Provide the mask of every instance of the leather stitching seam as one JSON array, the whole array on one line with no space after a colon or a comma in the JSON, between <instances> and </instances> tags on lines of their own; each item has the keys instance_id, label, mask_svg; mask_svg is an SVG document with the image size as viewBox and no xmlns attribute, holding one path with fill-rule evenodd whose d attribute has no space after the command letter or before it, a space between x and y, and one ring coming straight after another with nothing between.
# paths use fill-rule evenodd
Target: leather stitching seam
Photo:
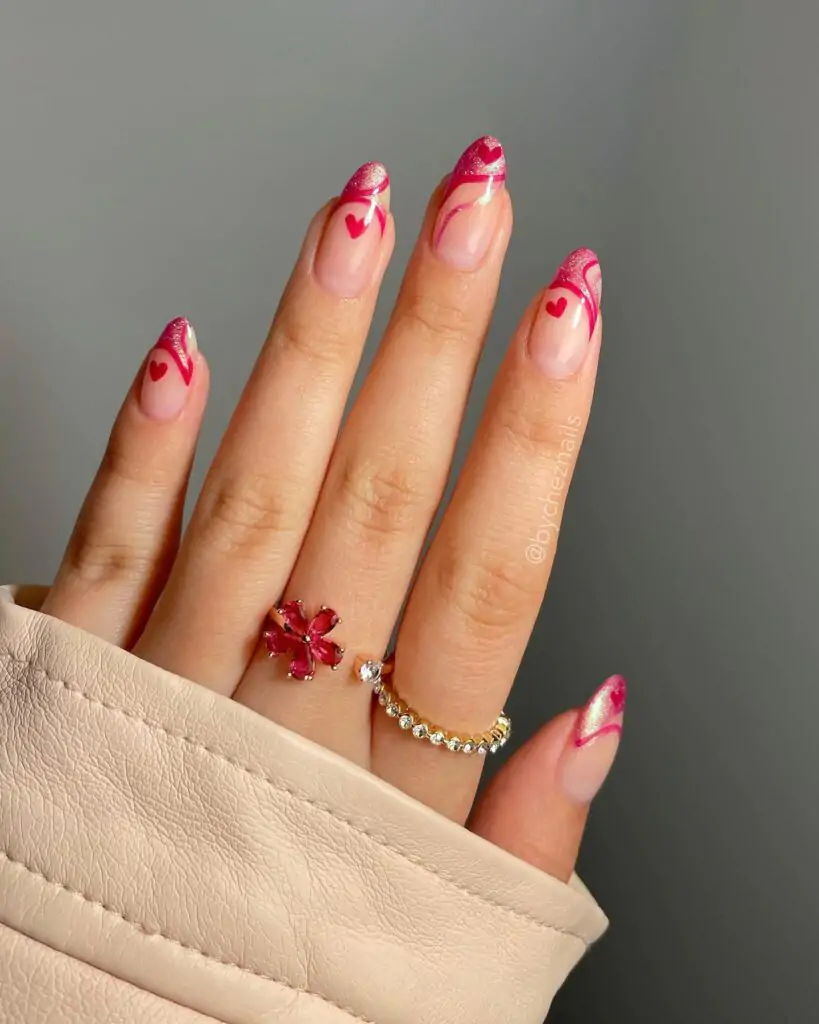
<instances>
[{"instance_id":1,"label":"leather stitching seam","mask_svg":"<svg viewBox=\"0 0 819 1024\"><path fill-rule=\"evenodd\" d=\"M207 960L252 975L279 985L297 994L316 998L330 1005L361 1024L374 1024L374 1022L359 1016L353 1011L317 993L302 989L243 964L216 956L159 931L151 931L139 922L126 916L116 909L49 877L25 863L12 857L5 851L0 851L0 858L17 867L22 869L42 882L55 887L110 915L114 916L148 938L159 938L184 950L202 957Z\"/></svg>"},{"instance_id":2,"label":"leather stitching seam","mask_svg":"<svg viewBox=\"0 0 819 1024\"><path fill-rule=\"evenodd\" d=\"M71 694L105 710L136 722L153 732L157 732L201 751L243 773L262 780L273 789L332 818L359 835L394 854L428 874L432 875L466 895L535 926L539 929L567 935L576 939L588 948L587 940L570 929L546 923L531 915L515 909L466 887L456 880L425 864L419 859L392 845L386 840L368 831L328 806L321 803L274 778L257 768L251 767L187 734L176 732L160 724L113 704L103 701L51 674L44 668L33 664L32 659L19 658L10 653L0 653L0 659L32 669Z\"/></svg>"}]
</instances>

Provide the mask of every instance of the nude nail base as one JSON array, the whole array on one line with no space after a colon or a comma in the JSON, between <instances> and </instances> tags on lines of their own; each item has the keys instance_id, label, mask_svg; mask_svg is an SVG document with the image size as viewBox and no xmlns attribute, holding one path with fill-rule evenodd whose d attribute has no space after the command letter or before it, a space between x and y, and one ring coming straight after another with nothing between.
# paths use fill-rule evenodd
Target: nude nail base
<instances>
[{"instance_id":1,"label":"nude nail base","mask_svg":"<svg viewBox=\"0 0 819 1024\"><path fill-rule=\"evenodd\" d=\"M543 296L528 342L528 352L533 362L539 370L551 379L566 379L578 373L583 366L596 327L602 290L602 279L597 255L591 249L577 249L564 260Z\"/></svg>"},{"instance_id":2,"label":"nude nail base","mask_svg":"<svg viewBox=\"0 0 819 1024\"><path fill-rule=\"evenodd\" d=\"M451 173L441 207L433 231L433 249L442 260L458 270L470 271L478 268L487 253L496 229L500 210L495 196L504 188L506 177L506 162L503 148L497 138L485 136L472 143L462 154Z\"/></svg>"},{"instance_id":3,"label":"nude nail base","mask_svg":"<svg viewBox=\"0 0 819 1024\"><path fill-rule=\"evenodd\" d=\"M584 805L590 803L604 782L614 761L621 738L626 698L626 683L622 676L612 676L602 684L579 713L568 745L561 757L558 770L558 781L565 795L573 802Z\"/></svg>"},{"instance_id":4,"label":"nude nail base","mask_svg":"<svg viewBox=\"0 0 819 1024\"><path fill-rule=\"evenodd\" d=\"M185 405L193 380L195 371L196 335L189 321L184 318L176 318L166 326L148 357L140 390L140 405L144 413L153 420L170 421L177 417Z\"/></svg>"}]
</instances>

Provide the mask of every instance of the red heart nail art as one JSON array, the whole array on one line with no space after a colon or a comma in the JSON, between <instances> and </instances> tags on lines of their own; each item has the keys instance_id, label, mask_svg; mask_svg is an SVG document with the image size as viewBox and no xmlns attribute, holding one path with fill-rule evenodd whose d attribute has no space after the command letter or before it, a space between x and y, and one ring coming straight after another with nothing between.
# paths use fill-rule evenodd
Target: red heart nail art
<instances>
[{"instance_id":1,"label":"red heart nail art","mask_svg":"<svg viewBox=\"0 0 819 1024\"><path fill-rule=\"evenodd\" d=\"M461 154L449 178L444 198L445 200L458 188L464 184L486 183L491 195L503 186L506 176L505 156L502 146L495 137L486 136L476 140Z\"/></svg>"},{"instance_id":2,"label":"red heart nail art","mask_svg":"<svg viewBox=\"0 0 819 1024\"><path fill-rule=\"evenodd\" d=\"M503 148L499 145L490 148L487 144L482 142L480 148L480 156L484 163L488 165L492 164L499 160L503 154Z\"/></svg>"},{"instance_id":3,"label":"red heart nail art","mask_svg":"<svg viewBox=\"0 0 819 1024\"><path fill-rule=\"evenodd\" d=\"M567 300L565 296L561 296L556 302L551 300L547 301L545 309L546 308L547 313L557 319L561 318L567 307Z\"/></svg>"},{"instance_id":4,"label":"red heart nail art","mask_svg":"<svg viewBox=\"0 0 819 1024\"><path fill-rule=\"evenodd\" d=\"M433 236L433 247L439 251L445 261L461 270L474 269L485 255L496 225L497 207L491 207L491 200L504 186L506 171L504 152L500 142L492 136L484 136L474 141L460 156L448 179L444 196L436 221ZM464 213L470 214L468 219L459 221L461 228L450 233L450 227Z\"/></svg>"},{"instance_id":5,"label":"red heart nail art","mask_svg":"<svg viewBox=\"0 0 819 1024\"><path fill-rule=\"evenodd\" d=\"M589 339L593 335L599 312L602 284L598 259L595 253L587 248L580 248L571 253L559 267L553 280L549 286L550 291L560 288L569 291L575 295L588 315ZM556 304L547 303L546 309L552 316L560 317L566 308L566 299L562 296Z\"/></svg>"},{"instance_id":6,"label":"red heart nail art","mask_svg":"<svg viewBox=\"0 0 819 1024\"><path fill-rule=\"evenodd\" d=\"M356 239L362 235L367 226L364 218L357 218L353 213L348 213L345 218L345 223L349 234L352 239Z\"/></svg>"},{"instance_id":7,"label":"red heart nail art","mask_svg":"<svg viewBox=\"0 0 819 1024\"><path fill-rule=\"evenodd\" d=\"M168 364L163 362L158 362L152 359L149 365L149 372L151 380L155 382L163 378L167 372L168 368Z\"/></svg>"}]
</instances>

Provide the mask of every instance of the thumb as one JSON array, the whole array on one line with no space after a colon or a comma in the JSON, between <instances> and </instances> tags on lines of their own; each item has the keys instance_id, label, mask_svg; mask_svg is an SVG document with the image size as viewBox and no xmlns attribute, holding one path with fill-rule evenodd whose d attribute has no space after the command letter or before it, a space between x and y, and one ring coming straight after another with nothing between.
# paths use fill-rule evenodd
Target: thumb
<instances>
[{"instance_id":1,"label":"thumb","mask_svg":"<svg viewBox=\"0 0 819 1024\"><path fill-rule=\"evenodd\" d=\"M560 880L567 881L574 870L590 804L609 772L620 742L626 697L626 682L621 676L612 676L601 685L582 709L566 712L547 723L503 766L477 803L469 823L470 830Z\"/></svg>"}]
</instances>

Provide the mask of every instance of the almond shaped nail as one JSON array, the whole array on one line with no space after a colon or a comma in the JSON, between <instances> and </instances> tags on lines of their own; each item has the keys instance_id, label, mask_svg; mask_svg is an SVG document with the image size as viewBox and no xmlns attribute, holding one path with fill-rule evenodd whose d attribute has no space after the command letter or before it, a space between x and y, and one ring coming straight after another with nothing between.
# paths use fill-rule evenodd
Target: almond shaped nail
<instances>
[{"instance_id":1,"label":"almond shaped nail","mask_svg":"<svg viewBox=\"0 0 819 1024\"><path fill-rule=\"evenodd\" d=\"M140 404L146 415L153 419L167 421L175 419L185 405L195 372L195 354L198 349L195 332L187 319L180 317L168 323L149 354L140 391Z\"/></svg>"},{"instance_id":2,"label":"almond shaped nail","mask_svg":"<svg viewBox=\"0 0 819 1024\"><path fill-rule=\"evenodd\" d=\"M590 248L580 248L571 253L560 266L545 293L530 334L528 350L537 367L547 376L553 379L565 379L577 373L583 365L598 319L602 289L602 278L598 257Z\"/></svg>"},{"instance_id":3,"label":"almond shaped nail","mask_svg":"<svg viewBox=\"0 0 819 1024\"><path fill-rule=\"evenodd\" d=\"M625 679L621 676L615 675L606 680L598 689L579 713L569 744L561 757L558 773L559 782L565 794L574 802L581 804L589 804L605 780L613 763L621 738L627 691Z\"/></svg>"},{"instance_id":4,"label":"almond shaped nail","mask_svg":"<svg viewBox=\"0 0 819 1024\"><path fill-rule=\"evenodd\" d=\"M582 710L575 727L574 738L574 747L579 748L585 746L604 735L621 734L627 694L626 680L621 676L615 675L608 678L592 696Z\"/></svg>"},{"instance_id":5,"label":"almond shaped nail","mask_svg":"<svg viewBox=\"0 0 819 1024\"><path fill-rule=\"evenodd\" d=\"M474 270L480 265L490 245L498 223L498 204L492 201L505 186L506 174L506 160L502 145L494 136L484 136L471 144L459 158L449 178L433 232L433 248L443 260L458 270Z\"/></svg>"},{"instance_id":6,"label":"almond shaped nail","mask_svg":"<svg viewBox=\"0 0 819 1024\"><path fill-rule=\"evenodd\" d=\"M548 292L562 290L568 292L576 298L579 304L578 308L585 316L589 340L593 335L599 314L600 303L602 296L602 277L599 260L595 252L588 248L579 248L570 253L559 267L549 287ZM578 311L577 320L582 319Z\"/></svg>"},{"instance_id":7,"label":"almond shaped nail","mask_svg":"<svg viewBox=\"0 0 819 1024\"><path fill-rule=\"evenodd\" d=\"M361 204L366 208L363 219L368 227L373 218L377 219L382 235L386 226L386 216L389 209L390 195L390 181L386 166L377 162L370 162L361 166L348 181L338 199L336 209L347 203ZM351 237L359 237L355 232L349 231Z\"/></svg>"},{"instance_id":8,"label":"almond shaped nail","mask_svg":"<svg viewBox=\"0 0 819 1024\"><path fill-rule=\"evenodd\" d=\"M390 199L390 183L387 171L383 164L372 162L361 166L349 180L342 191L330 216L316 256L315 273L320 283L331 292L341 297L355 297L363 292L372 279L379 262L380 249L387 222Z\"/></svg>"}]
</instances>

